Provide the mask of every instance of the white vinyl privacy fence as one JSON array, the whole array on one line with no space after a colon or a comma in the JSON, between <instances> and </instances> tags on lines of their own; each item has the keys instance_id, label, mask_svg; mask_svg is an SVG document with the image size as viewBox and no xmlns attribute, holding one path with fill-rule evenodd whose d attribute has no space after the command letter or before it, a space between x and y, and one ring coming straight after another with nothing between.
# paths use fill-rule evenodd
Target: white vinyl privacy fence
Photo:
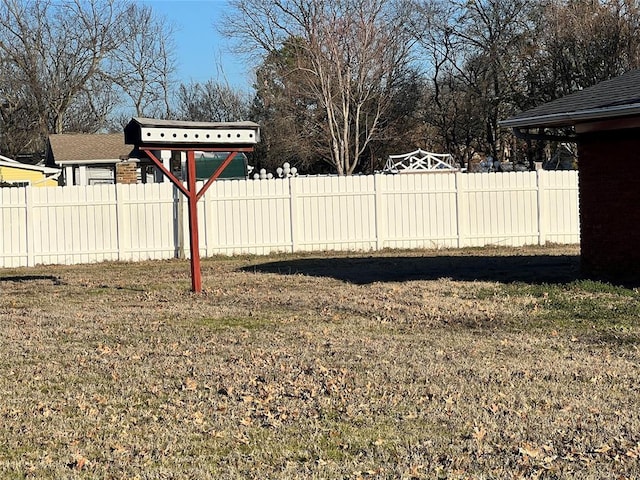
<instances>
[{"instance_id":1,"label":"white vinyl privacy fence","mask_svg":"<svg viewBox=\"0 0 640 480\"><path fill-rule=\"evenodd\" d=\"M574 244L579 242L579 233L577 172L538 171L511 173L435 173L339 177L335 176L297 177L286 179L216 181L199 203L200 247L202 256L283 252L341 250L365 251L389 248L452 248L493 245L517 246L548 243ZM29 266L39 264L72 264L106 261L130 261L188 256L189 234L186 202L171 183L42 188L0 188L0 267Z\"/></svg>"}]
</instances>

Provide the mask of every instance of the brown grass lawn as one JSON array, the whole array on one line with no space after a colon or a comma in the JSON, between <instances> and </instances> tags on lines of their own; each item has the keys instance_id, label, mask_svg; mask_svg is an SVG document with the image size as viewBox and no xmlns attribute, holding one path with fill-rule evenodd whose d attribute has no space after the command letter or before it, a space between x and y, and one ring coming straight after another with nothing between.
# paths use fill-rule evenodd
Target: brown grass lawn
<instances>
[{"instance_id":1,"label":"brown grass lawn","mask_svg":"<svg viewBox=\"0 0 640 480\"><path fill-rule=\"evenodd\" d=\"M202 265L204 294L190 294L189 264L185 261L121 263L0 270L0 478L107 478L111 479L296 478L416 478L640 478L640 295L637 290L578 278L578 247L364 253L204 259Z\"/></svg>"}]
</instances>

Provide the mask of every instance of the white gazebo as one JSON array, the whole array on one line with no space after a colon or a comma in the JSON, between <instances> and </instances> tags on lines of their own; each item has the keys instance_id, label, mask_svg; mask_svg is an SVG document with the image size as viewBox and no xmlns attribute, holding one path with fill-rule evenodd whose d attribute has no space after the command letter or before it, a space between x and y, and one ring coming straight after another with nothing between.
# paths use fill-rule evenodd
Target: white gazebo
<instances>
[{"instance_id":1,"label":"white gazebo","mask_svg":"<svg viewBox=\"0 0 640 480\"><path fill-rule=\"evenodd\" d=\"M460 169L453 165L453 157L449 154L436 154L419 149L409 153L394 155L389 155L383 172L395 174L398 173L415 173L436 172L457 171Z\"/></svg>"}]
</instances>

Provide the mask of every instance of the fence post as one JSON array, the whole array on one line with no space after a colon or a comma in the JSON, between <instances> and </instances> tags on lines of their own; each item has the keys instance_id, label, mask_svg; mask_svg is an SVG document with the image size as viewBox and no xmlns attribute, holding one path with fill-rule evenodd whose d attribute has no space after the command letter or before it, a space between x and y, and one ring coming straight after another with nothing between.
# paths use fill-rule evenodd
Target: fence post
<instances>
[{"instance_id":1,"label":"fence post","mask_svg":"<svg viewBox=\"0 0 640 480\"><path fill-rule=\"evenodd\" d=\"M467 219L467 208L465 208L463 195L464 195L462 184L462 173L458 171L454 173L455 193L455 209L457 237L457 248L461 248L465 246L464 235L464 223ZM462 217L464 211L464 220Z\"/></svg>"},{"instance_id":2,"label":"fence post","mask_svg":"<svg viewBox=\"0 0 640 480\"><path fill-rule=\"evenodd\" d=\"M126 186L122 184L115 184L115 197L116 219L117 243L118 261L124 261L129 259L125 257L125 248L126 238L130 236L130 231L128 219L129 216L126 214L124 204L124 195L123 190Z\"/></svg>"},{"instance_id":3,"label":"fence post","mask_svg":"<svg viewBox=\"0 0 640 480\"><path fill-rule=\"evenodd\" d=\"M184 196L177 187L170 182L166 183L171 185L172 192L174 225L174 258L185 259L184 238Z\"/></svg>"},{"instance_id":4,"label":"fence post","mask_svg":"<svg viewBox=\"0 0 640 480\"><path fill-rule=\"evenodd\" d=\"M298 201L297 192L296 177L291 176L293 177L289 177L289 190L290 212L290 222L291 244L291 249L292 253L297 251L298 247L297 233L298 231L298 220L297 213L298 207L297 203Z\"/></svg>"},{"instance_id":5,"label":"fence post","mask_svg":"<svg viewBox=\"0 0 640 480\"><path fill-rule=\"evenodd\" d=\"M26 244L27 266L31 267L35 265L34 238L35 230L33 216L34 218L33 195L33 187L27 185L24 189L25 213L25 226Z\"/></svg>"},{"instance_id":6,"label":"fence post","mask_svg":"<svg viewBox=\"0 0 640 480\"><path fill-rule=\"evenodd\" d=\"M543 193L544 187L544 181L541 174L544 170L536 170L536 184L537 206L538 237L538 244L542 246L546 244L546 227L545 223L546 219L545 205Z\"/></svg>"},{"instance_id":7,"label":"fence post","mask_svg":"<svg viewBox=\"0 0 640 480\"><path fill-rule=\"evenodd\" d=\"M376 241L376 249L381 251L384 247L384 239L386 231L386 224L383 223L384 218L383 211L383 203L382 174L376 173L378 174L374 174L374 199L375 197L374 206L375 229Z\"/></svg>"},{"instance_id":8,"label":"fence post","mask_svg":"<svg viewBox=\"0 0 640 480\"><path fill-rule=\"evenodd\" d=\"M209 212L207 194L210 190L210 187L201 198L199 204L201 205L202 215L199 214L199 235L200 241L199 250L204 250L204 257L209 256L209 243L208 220L208 210ZM197 187L199 192L203 187L205 182L199 182ZM201 249L200 245L204 242L204 246Z\"/></svg>"}]
</instances>

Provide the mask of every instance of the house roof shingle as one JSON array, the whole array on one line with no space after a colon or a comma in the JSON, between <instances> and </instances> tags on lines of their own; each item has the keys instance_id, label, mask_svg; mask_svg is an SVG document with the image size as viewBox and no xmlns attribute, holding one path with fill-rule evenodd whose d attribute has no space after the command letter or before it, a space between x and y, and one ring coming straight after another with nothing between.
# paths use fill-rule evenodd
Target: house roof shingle
<instances>
[{"instance_id":1,"label":"house roof shingle","mask_svg":"<svg viewBox=\"0 0 640 480\"><path fill-rule=\"evenodd\" d=\"M49 140L48 163L54 161L58 163L84 161L89 161L94 162L103 160L110 162L118 161L121 156L128 156L131 151L131 146L124 144L124 136L121 132L114 134L53 134L49 136Z\"/></svg>"},{"instance_id":2,"label":"house roof shingle","mask_svg":"<svg viewBox=\"0 0 640 480\"><path fill-rule=\"evenodd\" d=\"M501 122L502 127L555 127L570 126L582 122L608 118L616 118L640 114L640 69L630 71L618 77L597 84L593 86L539 106L521 113Z\"/></svg>"}]
</instances>

